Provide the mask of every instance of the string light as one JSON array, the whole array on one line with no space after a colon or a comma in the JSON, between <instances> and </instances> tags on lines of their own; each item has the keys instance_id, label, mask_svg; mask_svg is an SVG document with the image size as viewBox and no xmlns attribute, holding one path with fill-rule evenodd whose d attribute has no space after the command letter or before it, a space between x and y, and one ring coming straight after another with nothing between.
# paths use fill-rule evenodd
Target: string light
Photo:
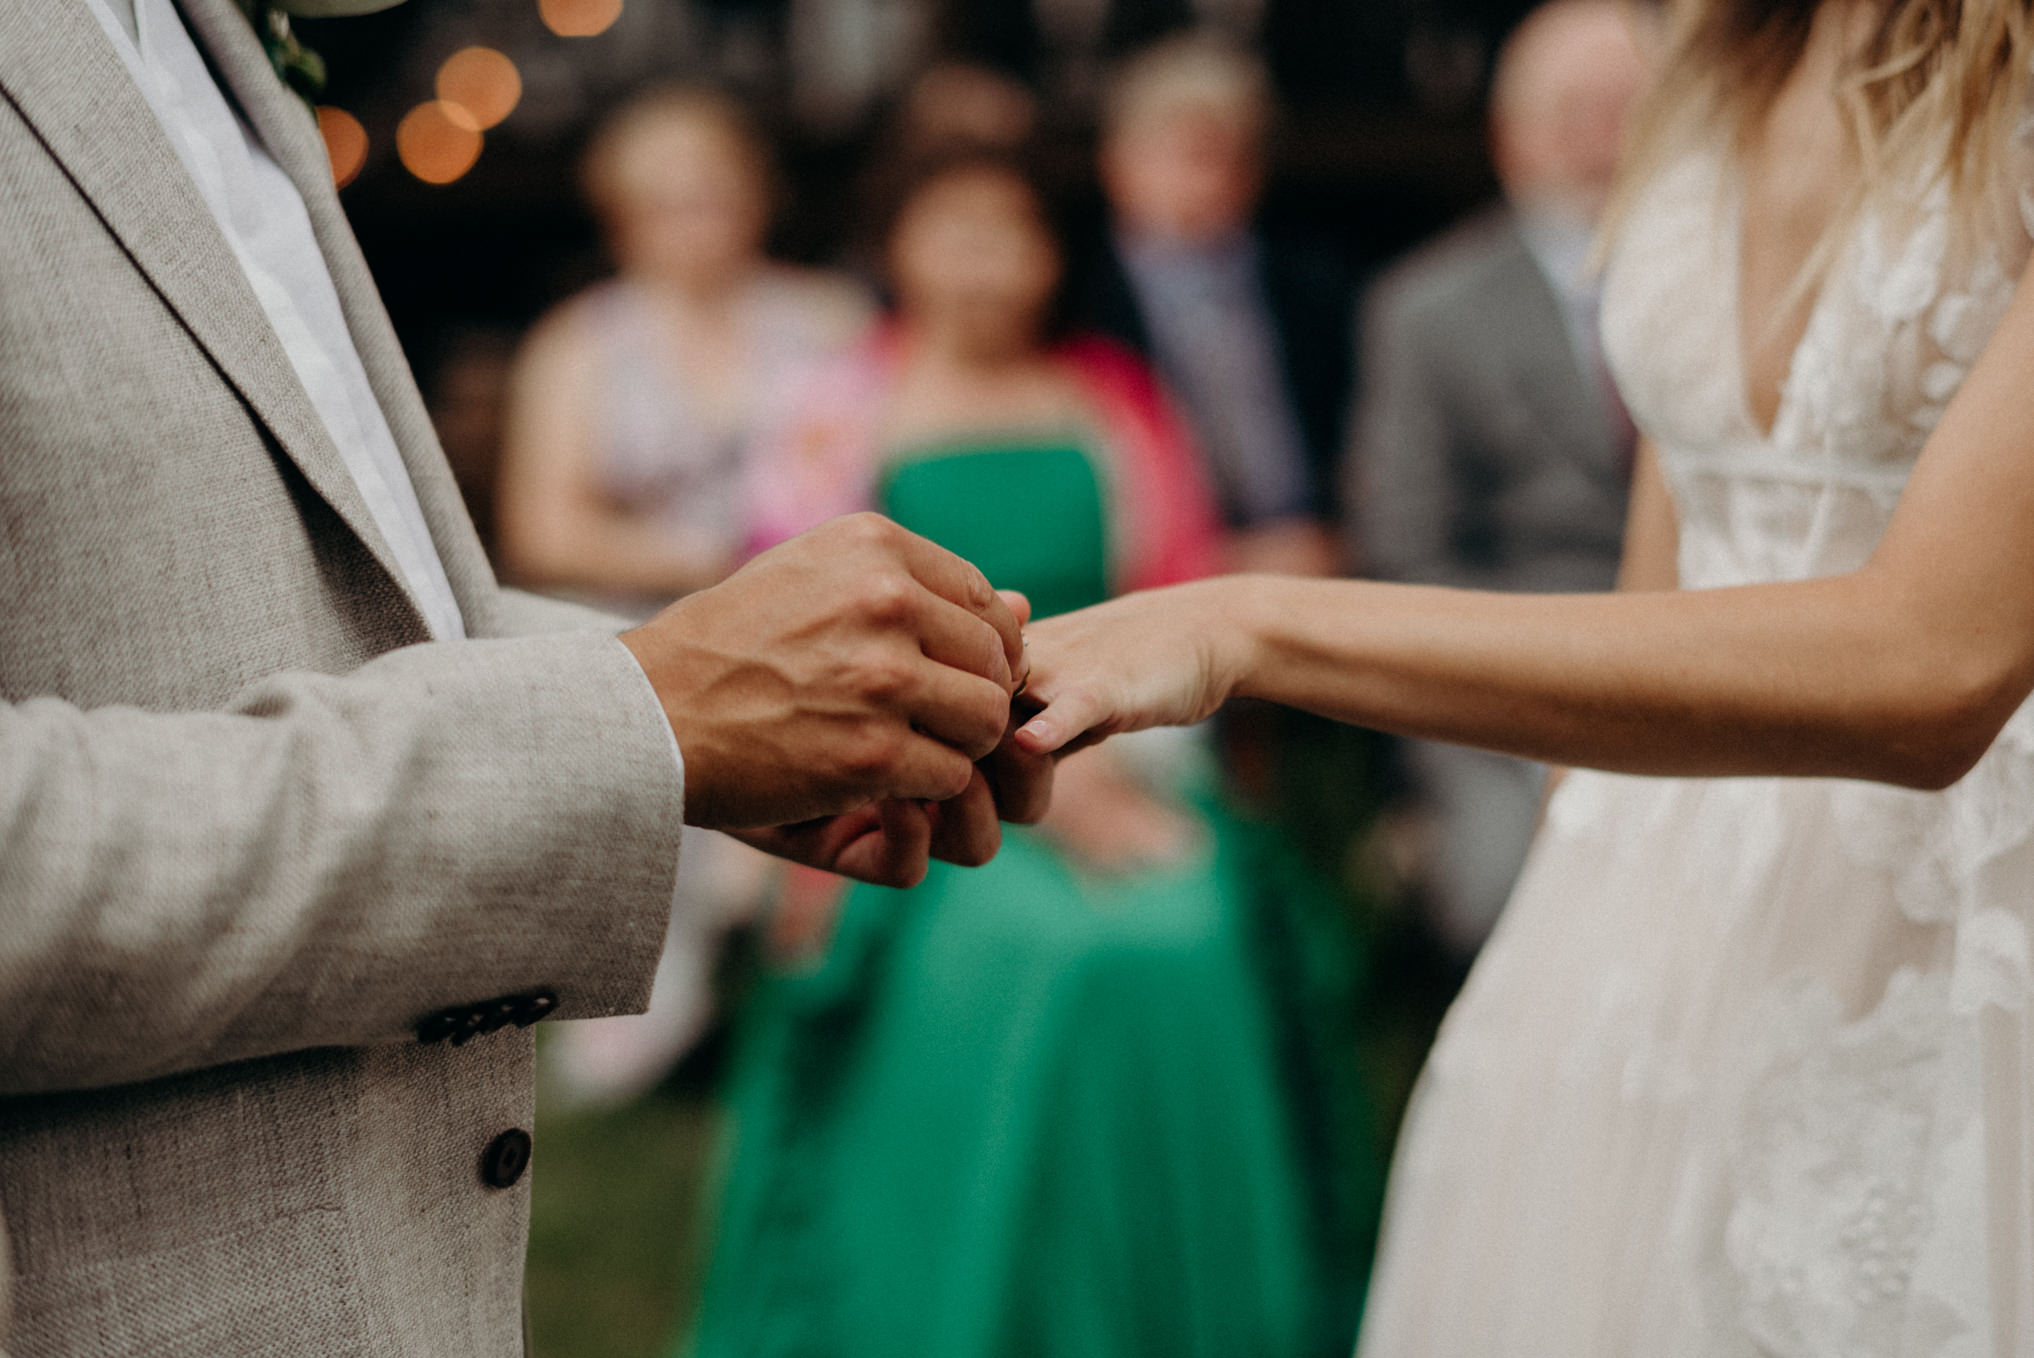
<instances>
[{"instance_id":1,"label":"string light","mask_svg":"<svg viewBox=\"0 0 2034 1358\"><path fill-rule=\"evenodd\" d=\"M417 178L430 184L449 184L464 175L476 161L484 144L481 134L469 125L473 117L467 110L433 99L414 108L400 122L395 137L400 162Z\"/></svg>"},{"instance_id":2,"label":"string light","mask_svg":"<svg viewBox=\"0 0 2034 1358\"><path fill-rule=\"evenodd\" d=\"M352 114L335 106L321 105L316 108L317 123L327 149L335 186L343 188L356 177L364 165L369 147L369 138L362 124Z\"/></svg>"},{"instance_id":3,"label":"string light","mask_svg":"<svg viewBox=\"0 0 2034 1358\"><path fill-rule=\"evenodd\" d=\"M439 68L434 86L447 115L476 133L496 126L510 114L518 103L522 89L520 75L511 59L496 49L472 45L453 54Z\"/></svg>"},{"instance_id":4,"label":"string light","mask_svg":"<svg viewBox=\"0 0 2034 1358\"><path fill-rule=\"evenodd\" d=\"M557 35L571 37L593 36L605 31L619 18L623 8L623 0L538 0L539 13L544 23Z\"/></svg>"}]
</instances>

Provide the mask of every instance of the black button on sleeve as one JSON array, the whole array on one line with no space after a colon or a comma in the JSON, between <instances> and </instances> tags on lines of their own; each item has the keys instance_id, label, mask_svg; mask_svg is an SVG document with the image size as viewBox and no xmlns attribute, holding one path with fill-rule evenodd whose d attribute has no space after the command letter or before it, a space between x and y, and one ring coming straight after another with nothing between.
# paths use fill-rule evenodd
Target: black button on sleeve
<instances>
[{"instance_id":1,"label":"black button on sleeve","mask_svg":"<svg viewBox=\"0 0 2034 1358\"><path fill-rule=\"evenodd\" d=\"M517 1021L522 1011L522 1001L518 999L501 999L479 1007L482 1018L482 1032L487 1033L498 1031Z\"/></svg>"},{"instance_id":2,"label":"black button on sleeve","mask_svg":"<svg viewBox=\"0 0 2034 1358\"><path fill-rule=\"evenodd\" d=\"M459 1012L457 1025L450 1038L453 1046L462 1046L474 1038L492 1030L489 1025L493 1007L485 1005L476 1005Z\"/></svg>"},{"instance_id":3,"label":"black button on sleeve","mask_svg":"<svg viewBox=\"0 0 2034 1358\"><path fill-rule=\"evenodd\" d=\"M555 991L543 989L527 994L504 997L478 1004L441 1010L420 1021L416 1029L417 1041L427 1045L448 1041L459 1047L475 1038L512 1026L527 1028L547 1017L557 1009L559 1002Z\"/></svg>"},{"instance_id":4,"label":"black button on sleeve","mask_svg":"<svg viewBox=\"0 0 2034 1358\"><path fill-rule=\"evenodd\" d=\"M512 1128L500 1134L487 1147L480 1158L480 1174L484 1184L497 1189L507 1189L519 1182L529 1164L533 1140L525 1130Z\"/></svg>"},{"instance_id":5,"label":"black button on sleeve","mask_svg":"<svg viewBox=\"0 0 2034 1358\"><path fill-rule=\"evenodd\" d=\"M450 1038L458 1031L464 1014L464 1010L443 1010L428 1016L418 1024L416 1031L418 1042L427 1045L434 1045Z\"/></svg>"},{"instance_id":6,"label":"black button on sleeve","mask_svg":"<svg viewBox=\"0 0 2034 1358\"><path fill-rule=\"evenodd\" d=\"M518 1027L526 1028L542 1020L558 1007L558 996L551 990L545 989L531 993L517 1001L517 1011L514 1021Z\"/></svg>"}]
</instances>

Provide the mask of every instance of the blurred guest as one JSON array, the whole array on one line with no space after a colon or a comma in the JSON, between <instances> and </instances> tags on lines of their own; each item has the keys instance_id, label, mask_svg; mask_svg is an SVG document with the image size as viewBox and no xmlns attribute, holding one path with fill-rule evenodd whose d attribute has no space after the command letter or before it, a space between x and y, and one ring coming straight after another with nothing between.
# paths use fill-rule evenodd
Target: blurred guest
<instances>
[{"instance_id":1,"label":"blurred guest","mask_svg":"<svg viewBox=\"0 0 2034 1358\"><path fill-rule=\"evenodd\" d=\"M1063 763L1052 815L1037 832L1013 828L989 867L933 874L912 891L848 891L815 950L771 973L751 1012L731 1094L735 1139L705 1298L687 1352L701 1358L827 1353L832 1358L1178 1358L1346 1351L1360 1279L1321 1266L1326 1214L1347 1198L1314 1173L1303 1104L1283 1063L1286 1017L1260 916L1291 907L1298 891L1258 850L1258 840L1201 793L1195 747L1166 742L1092 749ZM1142 363L1107 340L1054 339L1047 329L1062 262L1038 192L1016 163L980 152L940 160L911 179L886 240L898 317L861 350L814 381L757 464L756 523L765 542L847 509L874 506L974 559L998 585L1025 589L1042 615L1199 572L1211 563L1218 524L1185 432Z\"/></svg>"},{"instance_id":2,"label":"blurred guest","mask_svg":"<svg viewBox=\"0 0 2034 1358\"><path fill-rule=\"evenodd\" d=\"M585 184L619 268L618 276L564 303L533 330L514 373L499 496L499 539L504 568L525 584L600 598L645 612L718 580L732 567L743 538L739 508L744 460L759 424L795 375L854 340L868 319L866 299L847 282L771 264L761 253L770 205L770 169L762 144L734 104L707 92L654 93L623 109L594 139L585 162Z\"/></svg>"},{"instance_id":3,"label":"blurred guest","mask_svg":"<svg viewBox=\"0 0 2034 1358\"><path fill-rule=\"evenodd\" d=\"M770 264L762 255L771 180L765 149L736 106L715 94L683 90L654 93L626 107L596 136L586 157L585 182L620 274L563 304L533 330L512 372L501 472L496 489L498 548L505 569L522 582L646 615L676 596L714 584L732 569L742 544L741 486L748 449L775 398L796 375L856 339L870 314L863 295L842 281ZM713 1012L711 980L718 938L768 894L775 871L762 855L723 835L700 833L680 861L681 890L694 907L673 923L647 1014L590 1021L563 1029L546 1053L551 1086L570 1102L610 1102L638 1094L661 1078L703 1032Z\"/></svg>"},{"instance_id":4,"label":"blurred guest","mask_svg":"<svg viewBox=\"0 0 2034 1358\"><path fill-rule=\"evenodd\" d=\"M930 15L924 0L788 0L785 28L785 57L790 79L789 104L799 123L810 132L836 136L851 130L882 97L894 93L922 62L930 39Z\"/></svg>"},{"instance_id":5,"label":"blurred guest","mask_svg":"<svg viewBox=\"0 0 2034 1358\"><path fill-rule=\"evenodd\" d=\"M1081 319L1148 355L1187 409L1231 534L1230 564L1237 568L1324 574L1338 562L1333 537L1326 527L1352 369L1353 289L1348 273L1330 254L1263 232L1255 224L1271 105L1266 76L1256 60L1215 38L1187 34L1150 48L1122 69L1107 101L1099 167L1111 218L1106 238L1092 251L1078 289Z\"/></svg>"},{"instance_id":6,"label":"blurred guest","mask_svg":"<svg viewBox=\"0 0 2034 1358\"><path fill-rule=\"evenodd\" d=\"M1525 19L1501 53L1492 93L1491 138L1506 201L1412 257L1380 282L1369 309L1362 369L1366 379L1350 458L1350 514L1363 561L1384 578L1483 589L1568 592L1609 589L1617 572L1635 435L1602 361L1589 249L1618 159L1626 113L1647 75L1627 5L1620 0L1554 0ZM1414 743L1407 758L1437 830L1425 884L1443 940L1465 955L1480 946L1510 893L1536 822L1544 774L1539 765L1461 747Z\"/></svg>"},{"instance_id":7,"label":"blurred guest","mask_svg":"<svg viewBox=\"0 0 2034 1358\"><path fill-rule=\"evenodd\" d=\"M948 60L930 67L911 84L902 103L895 139L900 157L923 158L970 146L1013 148L1027 143L1038 121L1038 100L1031 90L1011 75L980 64Z\"/></svg>"}]
</instances>

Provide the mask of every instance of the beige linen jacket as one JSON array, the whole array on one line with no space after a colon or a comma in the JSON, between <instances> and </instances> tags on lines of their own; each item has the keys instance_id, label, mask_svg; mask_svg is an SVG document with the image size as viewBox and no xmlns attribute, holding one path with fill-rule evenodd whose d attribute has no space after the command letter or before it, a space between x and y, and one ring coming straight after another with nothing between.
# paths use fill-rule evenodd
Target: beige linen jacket
<instances>
[{"instance_id":1,"label":"beige linen jacket","mask_svg":"<svg viewBox=\"0 0 2034 1358\"><path fill-rule=\"evenodd\" d=\"M683 794L663 715L634 661L594 616L498 589L480 552L373 284L345 223L309 111L279 84L234 0L182 0L195 36L302 196L474 640L433 645L382 540L215 223L113 49L81 0L0 0L0 1204L13 1270L0 1270L0 1346L15 1358L504 1357L517 1353L528 1181L490 1187L481 1160L501 1132L532 1127L532 1046L526 997L551 992L568 1018L641 1008L669 917ZM471 1042L420 1041L419 1023L448 1008Z\"/></svg>"}]
</instances>

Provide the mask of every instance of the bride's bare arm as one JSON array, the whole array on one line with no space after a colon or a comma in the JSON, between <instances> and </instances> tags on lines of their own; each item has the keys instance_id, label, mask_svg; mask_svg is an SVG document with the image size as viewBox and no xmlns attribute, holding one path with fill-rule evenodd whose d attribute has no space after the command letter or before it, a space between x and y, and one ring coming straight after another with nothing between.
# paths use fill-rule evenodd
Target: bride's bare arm
<instances>
[{"instance_id":1,"label":"bride's bare arm","mask_svg":"<svg viewBox=\"0 0 2034 1358\"><path fill-rule=\"evenodd\" d=\"M1637 443L1622 554L1614 588L1621 592L1646 592L1678 589L1678 529L1671 497L1651 441L1643 438ZM1542 811L1569 771L1567 764L1550 765L1543 789Z\"/></svg>"},{"instance_id":2,"label":"bride's bare arm","mask_svg":"<svg viewBox=\"0 0 2034 1358\"><path fill-rule=\"evenodd\" d=\"M1515 596L1363 582L1233 577L1128 598L1032 628L1032 697L1045 707L1018 735L1034 751L1132 727L1200 720L1231 695L1264 698L1380 729L1490 748L1561 764L1670 775L1787 774L1849 776L1938 788L1967 772L2034 684L2034 291L2025 278L2005 319L1926 447L1886 535L1866 567L1843 577L1729 589L1574 596Z\"/></svg>"}]
</instances>

